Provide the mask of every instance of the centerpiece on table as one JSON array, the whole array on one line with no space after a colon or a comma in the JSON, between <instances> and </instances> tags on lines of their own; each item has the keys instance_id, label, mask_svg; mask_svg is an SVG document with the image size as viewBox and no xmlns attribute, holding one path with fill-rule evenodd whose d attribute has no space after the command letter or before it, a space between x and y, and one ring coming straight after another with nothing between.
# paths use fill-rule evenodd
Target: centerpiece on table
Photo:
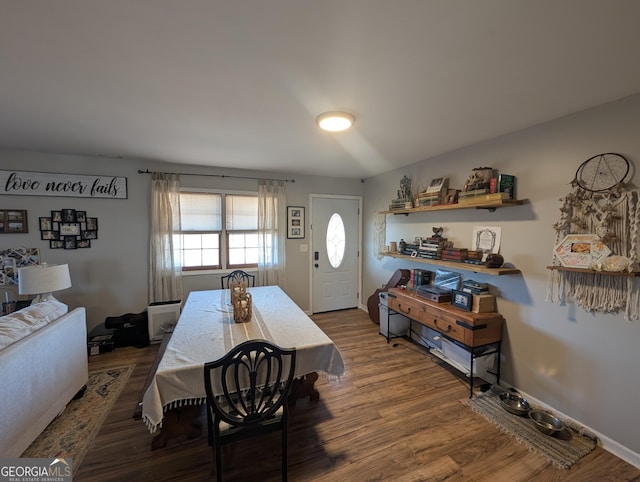
<instances>
[{"instance_id":1,"label":"centerpiece on table","mask_svg":"<svg viewBox=\"0 0 640 482\"><path fill-rule=\"evenodd\" d=\"M231 295L231 299L233 307L233 317L235 322L240 323L250 322L252 315L252 299L251 294L247 292L247 282L233 282L230 287Z\"/></svg>"}]
</instances>

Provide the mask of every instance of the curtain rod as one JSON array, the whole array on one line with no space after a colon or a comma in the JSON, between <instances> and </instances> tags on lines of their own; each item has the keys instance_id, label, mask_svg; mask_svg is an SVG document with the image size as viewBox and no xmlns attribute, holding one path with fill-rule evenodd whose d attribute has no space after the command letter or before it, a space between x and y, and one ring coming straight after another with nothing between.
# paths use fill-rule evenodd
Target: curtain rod
<instances>
[{"instance_id":1,"label":"curtain rod","mask_svg":"<svg viewBox=\"0 0 640 482\"><path fill-rule=\"evenodd\" d=\"M265 178L259 177L241 176L231 175L209 174L188 173L168 172L163 172L166 174L170 174L184 176L199 176L214 177L227 178L244 179L265 180L272 181L295 182L295 179L283 179ZM146 170L138 170L138 174L154 174L158 172Z\"/></svg>"}]
</instances>

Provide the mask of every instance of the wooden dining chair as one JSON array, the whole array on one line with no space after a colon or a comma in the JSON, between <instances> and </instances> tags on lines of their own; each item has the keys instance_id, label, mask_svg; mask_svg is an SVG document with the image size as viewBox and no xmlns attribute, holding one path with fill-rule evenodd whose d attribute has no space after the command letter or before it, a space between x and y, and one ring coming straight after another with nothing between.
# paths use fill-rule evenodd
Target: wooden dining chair
<instances>
[{"instance_id":1,"label":"wooden dining chair","mask_svg":"<svg viewBox=\"0 0 640 482\"><path fill-rule=\"evenodd\" d=\"M281 430L281 458L282 481L287 481L287 441L288 409L287 400L293 380L296 360L296 348L285 349L265 340L249 340L236 346L220 359L204 364L204 377L207 406L207 432L209 445L213 445L213 454L215 461L216 481L222 481L222 445L229 442L277 430Z\"/></svg>"},{"instance_id":2,"label":"wooden dining chair","mask_svg":"<svg viewBox=\"0 0 640 482\"><path fill-rule=\"evenodd\" d=\"M250 274L242 270L235 270L226 275L220 277L222 289L229 288L232 282L246 282L248 287L250 286L253 287L255 286L255 275ZM226 287L225 284L225 279L226 281Z\"/></svg>"}]
</instances>

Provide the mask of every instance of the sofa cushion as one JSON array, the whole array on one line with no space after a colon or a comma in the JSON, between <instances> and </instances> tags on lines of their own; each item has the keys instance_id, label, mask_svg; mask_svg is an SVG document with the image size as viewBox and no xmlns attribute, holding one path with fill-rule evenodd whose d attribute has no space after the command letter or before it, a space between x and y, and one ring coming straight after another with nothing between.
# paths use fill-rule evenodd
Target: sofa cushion
<instances>
[{"instance_id":1,"label":"sofa cushion","mask_svg":"<svg viewBox=\"0 0 640 482\"><path fill-rule=\"evenodd\" d=\"M14 343L45 326L68 312L68 306L56 300L49 300L34 304L10 314L0 317L0 350Z\"/></svg>"}]
</instances>

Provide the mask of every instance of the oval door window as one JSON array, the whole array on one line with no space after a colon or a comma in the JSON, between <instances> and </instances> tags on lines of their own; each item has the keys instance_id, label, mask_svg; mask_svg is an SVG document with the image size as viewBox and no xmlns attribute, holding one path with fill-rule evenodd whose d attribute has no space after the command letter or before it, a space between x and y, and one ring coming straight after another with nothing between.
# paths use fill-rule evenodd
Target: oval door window
<instances>
[{"instance_id":1,"label":"oval door window","mask_svg":"<svg viewBox=\"0 0 640 482\"><path fill-rule=\"evenodd\" d=\"M345 250L345 230L343 221L341 217L338 213L334 213L329 220L327 228L326 242L326 246L328 258L331 265L334 269L339 267L341 265L344 258Z\"/></svg>"}]
</instances>

